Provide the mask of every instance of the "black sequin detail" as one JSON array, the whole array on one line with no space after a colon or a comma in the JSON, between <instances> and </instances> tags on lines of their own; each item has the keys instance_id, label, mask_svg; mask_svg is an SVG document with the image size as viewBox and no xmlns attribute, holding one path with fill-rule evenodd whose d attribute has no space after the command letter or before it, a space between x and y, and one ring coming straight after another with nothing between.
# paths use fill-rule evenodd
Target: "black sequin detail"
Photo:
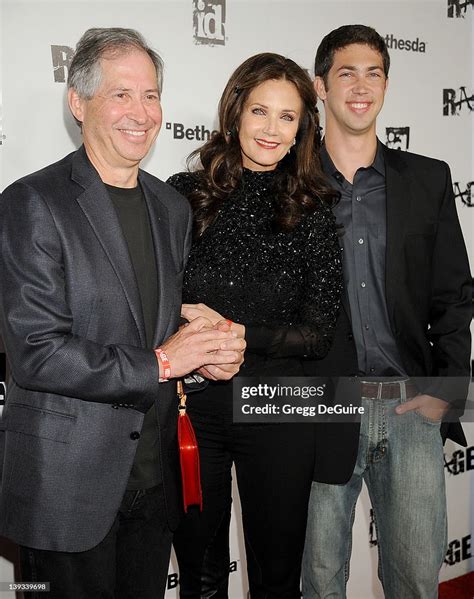
<instances>
[{"instance_id":1,"label":"black sequin detail","mask_svg":"<svg viewBox=\"0 0 474 599\"><path fill-rule=\"evenodd\" d=\"M223 204L216 219L193 245L187 266L184 282L183 299L185 303L205 303L225 317L250 327L269 327L274 338L277 333L280 344L285 342L285 330L295 328L302 340L299 347L293 344L295 354L322 357L329 348L339 307L339 298L342 284L340 250L335 231L334 219L330 209L322 205L308 215L290 232L276 232L272 229L274 172L253 172L245 169L242 184ZM168 182L184 195L188 195L199 183L199 177L190 173L180 173L170 178Z\"/></svg>"}]
</instances>

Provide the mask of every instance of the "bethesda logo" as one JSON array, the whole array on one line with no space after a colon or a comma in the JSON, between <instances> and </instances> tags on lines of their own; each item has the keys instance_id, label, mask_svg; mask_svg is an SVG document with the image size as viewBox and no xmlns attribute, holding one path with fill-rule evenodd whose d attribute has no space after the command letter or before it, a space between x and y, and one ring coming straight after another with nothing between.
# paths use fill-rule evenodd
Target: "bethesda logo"
<instances>
[{"instance_id":1,"label":"bethesda logo","mask_svg":"<svg viewBox=\"0 0 474 599\"><path fill-rule=\"evenodd\" d=\"M420 41L418 37L414 40L410 40L398 39L392 34L388 34L384 37L386 44L389 49L402 50L408 51L415 52L425 53L426 49L426 42Z\"/></svg>"},{"instance_id":2,"label":"bethesda logo","mask_svg":"<svg viewBox=\"0 0 474 599\"><path fill-rule=\"evenodd\" d=\"M172 131L173 139L180 140L185 139L191 141L209 141L211 134L215 132L210 130L204 125L196 125L192 127L186 127L183 123L175 122L166 122L165 126L166 130Z\"/></svg>"},{"instance_id":3,"label":"bethesda logo","mask_svg":"<svg viewBox=\"0 0 474 599\"><path fill-rule=\"evenodd\" d=\"M196 44L217 45L225 45L226 39L225 32L226 5L225 0L193 0L193 20L194 40Z\"/></svg>"},{"instance_id":4,"label":"bethesda logo","mask_svg":"<svg viewBox=\"0 0 474 599\"><path fill-rule=\"evenodd\" d=\"M169 575L168 573L166 590L175 589L179 584L179 577L177 573L173 573ZM229 565L229 573L231 574L238 571L238 560L235 561L231 561Z\"/></svg>"}]
</instances>

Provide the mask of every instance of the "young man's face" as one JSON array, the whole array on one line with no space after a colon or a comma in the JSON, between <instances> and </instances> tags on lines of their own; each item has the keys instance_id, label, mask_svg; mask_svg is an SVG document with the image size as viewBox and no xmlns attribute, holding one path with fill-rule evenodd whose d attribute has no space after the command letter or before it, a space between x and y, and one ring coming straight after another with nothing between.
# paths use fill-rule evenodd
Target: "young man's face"
<instances>
[{"instance_id":1,"label":"young man's face","mask_svg":"<svg viewBox=\"0 0 474 599\"><path fill-rule=\"evenodd\" d=\"M328 74L326 85L320 76L315 79L315 88L318 96L324 103L325 107L326 129L353 135L361 135L375 130L376 118L382 108L388 81L383 69L383 59L379 52L364 44L352 44L335 52L333 64Z\"/></svg>"}]
</instances>

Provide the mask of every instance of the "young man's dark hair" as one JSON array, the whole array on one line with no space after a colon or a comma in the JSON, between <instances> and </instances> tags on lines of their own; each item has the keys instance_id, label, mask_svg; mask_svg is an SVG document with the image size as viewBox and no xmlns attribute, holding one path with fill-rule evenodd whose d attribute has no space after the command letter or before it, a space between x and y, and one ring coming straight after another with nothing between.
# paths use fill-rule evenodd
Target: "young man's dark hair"
<instances>
[{"instance_id":1,"label":"young man's dark hair","mask_svg":"<svg viewBox=\"0 0 474 599\"><path fill-rule=\"evenodd\" d=\"M388 77L390 62L390 58L384 38L378 34L376 30L368 26L359 24L352 25L344 25L332 31L327 35L323 39L319 46L315 60L315 76L321 77L327 86L327 76L332 66L335 52L352 44L364 44L369 46L380 53L382 57L385 76Z\"/></svg>"}]
</instances>

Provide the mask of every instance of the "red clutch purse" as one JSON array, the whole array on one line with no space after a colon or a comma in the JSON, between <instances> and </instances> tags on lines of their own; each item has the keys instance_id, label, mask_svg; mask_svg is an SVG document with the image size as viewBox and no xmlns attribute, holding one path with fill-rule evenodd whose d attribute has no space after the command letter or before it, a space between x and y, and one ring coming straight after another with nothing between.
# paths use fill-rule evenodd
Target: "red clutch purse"
<instances>
[{"instance_id":1,"label":"red clutch purse","mask_svg":"<svg viewBox=\"0 0 474 599\"><path fill-rule=\"evenodd\" d=\"M182 381L180 379L177 384L177 391L179 400L178 413L178 441L180 457L184 510L186 513L189 506L198 505L202 512L202 493L200 479L200 470L199 451L194 430L189 417L186 412L186 394L184 393Z\"/></svg>"}]
</instances>

